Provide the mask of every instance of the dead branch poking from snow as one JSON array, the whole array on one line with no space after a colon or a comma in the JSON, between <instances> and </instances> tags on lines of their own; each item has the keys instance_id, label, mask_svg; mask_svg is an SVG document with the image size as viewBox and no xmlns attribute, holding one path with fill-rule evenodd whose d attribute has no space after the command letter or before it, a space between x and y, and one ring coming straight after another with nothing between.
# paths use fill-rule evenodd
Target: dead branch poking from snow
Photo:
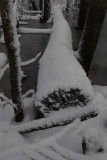
<instances>
[{"instance_id":1,"label":"dead branch poking from snow","mask_svg":"<svg viewBox=\"0 0 107 160\"><path fill-rule=\"evenodd\" d=\"M83 155L79 153L75 153L75 152L65 148L57 144L57 142L55 142L51 144L51 149L55 152L63 157L68 160L93 160L93 159L85 155Z\"/></svg>"}]
</instances>

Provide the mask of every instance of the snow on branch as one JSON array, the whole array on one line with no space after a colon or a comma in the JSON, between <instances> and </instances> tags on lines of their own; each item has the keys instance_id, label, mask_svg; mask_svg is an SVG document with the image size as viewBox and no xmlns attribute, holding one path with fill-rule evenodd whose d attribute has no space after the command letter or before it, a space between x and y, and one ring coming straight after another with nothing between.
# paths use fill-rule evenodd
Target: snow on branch
<instances>
[{"instance_id":1,"label":"snow on branch","mask_svg":"<svg viewBox=\"0 0 107 160\"><path fill-rule=\"evenodd\" d=\"M44 118L23 124L18 125L14 126L16 125L11 125L4 128L0 128L0 130L5 131L14 130L22 134L25 133L33 132L34 131L43 130L51 128L60 126L64 126L73 122L75 119L80 118L82 121L96 116L100 113L98 112L100 112L98 108L94 108L93 106L91 107L86 107L81 108L76 111L72 112L72 109L65 113L66 112L56 114L55 116L47 117L49 118Z\"/></svg>"},{"instance_id":2,"label":"snow on branch","mask_svg":"<svg viewBox=\"0 0 107 160\"><path fill-rule=\"evenodd\" d=\"M4 95L0 94L0 97L6 101L4 101L0 102L0 107L4 106L2 107L4 107L8 104L9 104L14 107L14 105L11 100L10 100L6 97ZM32 94L35 94L35 91L32 89L28 91L22 96L22 100L23 99Z\"/></svg>"},{"instance_id":3,"label":"snow on branch","mask_svg":"<svg viewBox=\"0 0 107 160\"><path fill-rule=\"evenodd\" d=\"M0 103L0 107L3 107L9 103L7 101L3 101L1 102Z\"/></svg>"},{"instance_id":4,"label":"snow on branch","mask_svg":"<svg viewBox=\"0 0 107 160\"><path fill-rule=\"evenodd\" d=\"M25 66L30 64L36 61L41 55L41 53L38 53L36 57L32 59L25 62L21 62L21 66ZM9 64L6 64L6 66L0 70L0 81L3 76L5 72L9 67Z\"/></svg>"},{"instance_id":5,"label":"snow on branch","mask_svg":"<svg viewBox=\"0 0 107 160\"><path fill-rule=\"evenodd\" d=\"M4 68L0 69L0 81L3 76L5 72L9 67L9 64L6 64L6 66Z\"/></svg>"},{"instance_id":6,"label":"snow on branch","mask_svg":"<svg viewBox=\"0 0 107 160\"><path fill-rule=\"evenodd\" d=\"M28 91L22 96L23 99L27 97L27 96L31 94L35 94L35 91L33 89Z\"/></svg>"},{"instance_id":7,"label":"snow on branch","mask_svg":"<svg viewBox=\"0 0 107 160\"><path fill-rule=\"evenodd\" d=\"M15 111L17 109L16 105L10 100L5 96L4 95L0 93L0 98L4 99L5 101L11 105L14 109Z\"/></svg>"},{"instance_id":8,"label":"snow on branch","mask_svg":"<svg viewBox=\"0 0 107 160\"><path fill-rule=\"evenodd\" d=\"M36 57L32 59L25 62L21 62L21 66L25 66L30 64L36 61L41 55L41 53L38 53Z\"/></svg>"},{"instance_id":9,"label":"snow on branch","mask_svg":"<svg viewBox=\"0 0 107 160\"><path fill-rule=\"evenodd\" d=\"M25 33L30 34L35 34L33 33L37 34L35 33L42 34L51 34L52 30L53 29L39 29L29 28L19 27L18 29L18 33L27 34Z\"/></svg>"}]
</instances>

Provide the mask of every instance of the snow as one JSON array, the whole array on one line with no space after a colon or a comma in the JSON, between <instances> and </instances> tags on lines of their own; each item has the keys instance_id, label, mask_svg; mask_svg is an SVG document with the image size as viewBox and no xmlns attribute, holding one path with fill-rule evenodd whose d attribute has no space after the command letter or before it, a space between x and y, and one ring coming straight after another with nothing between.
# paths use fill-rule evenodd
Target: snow
<instances>
[{"instance_id":1,"label":"snow","mask_svg":"<svg viewBox=\"0 0 107 160\"><path fill-rule=\"evenodd\" d=\"M7 58L7 57L5 53L0 53L0 81L3 76L5 71L7 70L8 66L7 64L6 66Z\"/></svg>"},{"instance_id":2,"label":"snow","mask_svg":"<svg viewBox=\"0 0 107 160\"><path fill-rule=\"evenodd\" d=\"M41 55L41 53L38 53L37 56L25 62L21 62L20 66L21 64L21 68L22 67L30 64L36 61ZM3 67L0 71L0 80L2 78L5 72L9 67L9 66L8 62L5 66L6 67ZM21 72L23 77L24 76L26 75L23 75L23 72ZM2 63L4 62L6 61L2 61ZM1 59L0 58L0 60L1 60Z\"/></svg>"},{"instance_id":3,"label":"snow","mask_svg":"<svg viewBox=\"0 0 107 160\"><path fill-rule=\"evenodd\" d=\"M19 21L19 24L22 25L28 25L28 22Z\"/></svg>"},{"instance_id":4,"label":"snow","mask_svg":"<svg viewBox=\"0 0 107 160\"><path fill-rule=\"evenodd\" d=\"M7 57L5 53L0 53L0 69L4 67L5 66L7 61Z\"/></svg>"},{"instance_id":5,"label":"snow","mask_svg":"<svg viewBox=\"0 0 107 160\"><path fill-rule=\"evenodd\" d=\"M7 159L16 158L14 159L22 158L22 160L31 158L40 160L44 159L49 160L47 159L62 160L74 159L79 160L99 160L101 159L106 160L107 143L106 138L107 140L107 131L105 127L106 114L105 110L107 107L105 109L103 106L103 101L107 99L102 95L102 96L103 97L99 96L100 89L97 93L97 90L94 98L87 107L83 108L77 108L77 111L71 111L72 115L72 116L70 114L70 109L59 111L55 119L58 122L61 117L63 114L62 119L64 119L64 115L66 115L70 117L75 116L78 112L78 115L84 114L86 112L94 108L98 109L100 113L98 117L87 120L88 121L81 122L77 119L72 123L64 127L58 127L42 131L38 131L33 133L25 134L23 136L18 133L18 131L22 129L27 128L27 126L32 125L33 127L37 125L36 124L40 125L41 122L45 124L45 119L41 120L37 120L35 122L37 121L37 123L29 122L30 121L32 120L33 116L33 107L35 96L34 94L30 97L24 99L24 104L25 118L22 124L15 124L11 126L8 121L10 118L10 121L12 117L9 118L9 114L6 114L7 110L5 110L7 108L9 113L9 109L11 113L11 111L8 106L3 109L5 111L4 112L4 119L2 114L0 114L0 122L1 120L0 127L0 159ZM87 155L82 155L82 149L81 144L83 135L86 139L87 139L89 148L86 154ZM97 149L101 146L103 146L104 150L104 154L103 152L99 153L97 153ZM100 86L101 90L102 91L103 91L103 87ZM94 86L94 88L98 89L99 87ZM52 124L53 122L53 117L49 118L52 119ZM8 130L6 131L7 126L8 126ZM58 118L59 115L59 119Z\"/></svg>"},{"instance_id":6,"label":"snow","mask_svg":"<svg viewBox=\"0 0 107 160\"><path fill-rule=\"evenodd\" d=\"M62 14L62 12L59 6L55 7L53 7L54 18L54 22L53 29L48 45L40 61L39 71L38 82L36 97L35 105L38 105L40 99L47 96L47 94L52 93L52 92L61 88L67 91L70 88L74 88L74 89L78 88L85 94L92 98L93 94L93 89L89 80L86 76L85 72L81 66L78 62L74 55L74 51L72 49L72 40L71 42L72 37L70 28L67 22L64 18Z\"/></svg>"},{"instance_id":7,"label":"snow","mask_svg":"<svg viewBox=\"0 0 107 160\"><path fill-rule=\"evenodd\" d=\"M41 55L41 53L38 53L36 57L32 58L32 59L25 62L22 62L21 65L22 66L28 65L36 61Z\"/></svg>"},{"instance_id":8,"label":"snow","mask_svg":"<svg viewBox=\"0 0 107 160\"><path fill-rule=\"evenodd\" d=\"M2 32L2 35L0 39L0 43L5 44L4 38L4 34Z\"/></svg>"},{"instance_id":9,"label":"snow","mask_svg":"<svg viewBox=\"0 0 107 160\"><path fill-rule=\"evenodd\" d=\"M27 34L32 34L36 33L41 34L49 34L53 31L50 29L38 29L34 28L36 29L30 28L19 27L18 29L18 33Z\"/></svg>"},{"instance_id":10,"label":"snow","mask_svg":"<svg viewBox=\"0 0 107 160\"><path fill-rule=\"evenodd\" d=\"M24 15L19 19L24 20L39 20L41 16L40 14L35 15L37 16L28 15Z\"/></svg>"},{"instance_id":11,"label":"snow","mask_svg":"<svg viewBox=\"0 0 107 160\"><path fill-rule=\"evenodd\" d=\"M14 131L9 131L8 133L0 132L0 152L3 151L5 150L3 149L7 150L9 148L11 147L9 146L22 144L26 143L26 140L18 133Z\"/></svg>"}]
</instances>

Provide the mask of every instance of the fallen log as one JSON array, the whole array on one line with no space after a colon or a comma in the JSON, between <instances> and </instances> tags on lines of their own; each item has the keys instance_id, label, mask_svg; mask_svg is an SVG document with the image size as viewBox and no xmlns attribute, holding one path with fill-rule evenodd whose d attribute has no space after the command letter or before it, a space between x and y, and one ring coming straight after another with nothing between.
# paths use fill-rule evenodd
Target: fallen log
<instances>
[{"instance_id":1,"label":"fallen log","mask_svg":"<svg viewBox=\"0 0 107 160\"><path fill-rule=\"evenodd\" d=\"M24 124L12 125L5 125L0 128L0 131L7 132L11 130L14 130L22 134L28 133L36 131L44 130L55 127L64 126L71 123L76 119L78 118L82 121L86 120L90 118L96 117L99 113L100 112L99 109L97 109L92 106L93 107L86 107L80 108L76 111L72 112L72 110L66 113L64 111L63 115L61 112L61 114L59 113L54 116L49 117L40 119L39 120L35 120Z\"/></svg>"}]
</instances>

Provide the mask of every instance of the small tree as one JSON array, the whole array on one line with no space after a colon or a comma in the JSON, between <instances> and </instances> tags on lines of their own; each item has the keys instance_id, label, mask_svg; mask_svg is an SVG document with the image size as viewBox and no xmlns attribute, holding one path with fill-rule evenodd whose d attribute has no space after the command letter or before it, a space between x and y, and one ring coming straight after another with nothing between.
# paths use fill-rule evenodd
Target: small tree
<instances>
[{"instance_id":1,"label":"small tree","mask_svg":"<svg viewBox=\"0 0 107 160\"><path fill-rule=\"evenodd\" d=\"M22 120L23 118L23 106L22 102L21 87L21 83L20 78L21 80L20 71L21 71L20 66L20 59L19 54L20 50L20 46L17 35L16 24L16 16L14 15L13 8L13 0L2 0L0 1L1 9L1 14L3 27L4 35L5 42L8 55L10 71L10 82L11 86L12 100L13 102L16 106L16 108L14 108L15 118L16 121L18 122Z\"/></svg>"},{"instance_id":2,"label":"small tree","mask_svg":"<svg viewBox=\"0 0 107 160\"><path fill-rule=\"evenodd\" d=\"M107 0L90 0L89 8L88 12L85 26L83 32L80 42L79 47L79 53L81 57L80 62L82 65L87 74L88 75L91 64L92 59L96 48L99 37L103 23L104 18L106 13L107 7Z\"/></svg>"}]
</instances>

